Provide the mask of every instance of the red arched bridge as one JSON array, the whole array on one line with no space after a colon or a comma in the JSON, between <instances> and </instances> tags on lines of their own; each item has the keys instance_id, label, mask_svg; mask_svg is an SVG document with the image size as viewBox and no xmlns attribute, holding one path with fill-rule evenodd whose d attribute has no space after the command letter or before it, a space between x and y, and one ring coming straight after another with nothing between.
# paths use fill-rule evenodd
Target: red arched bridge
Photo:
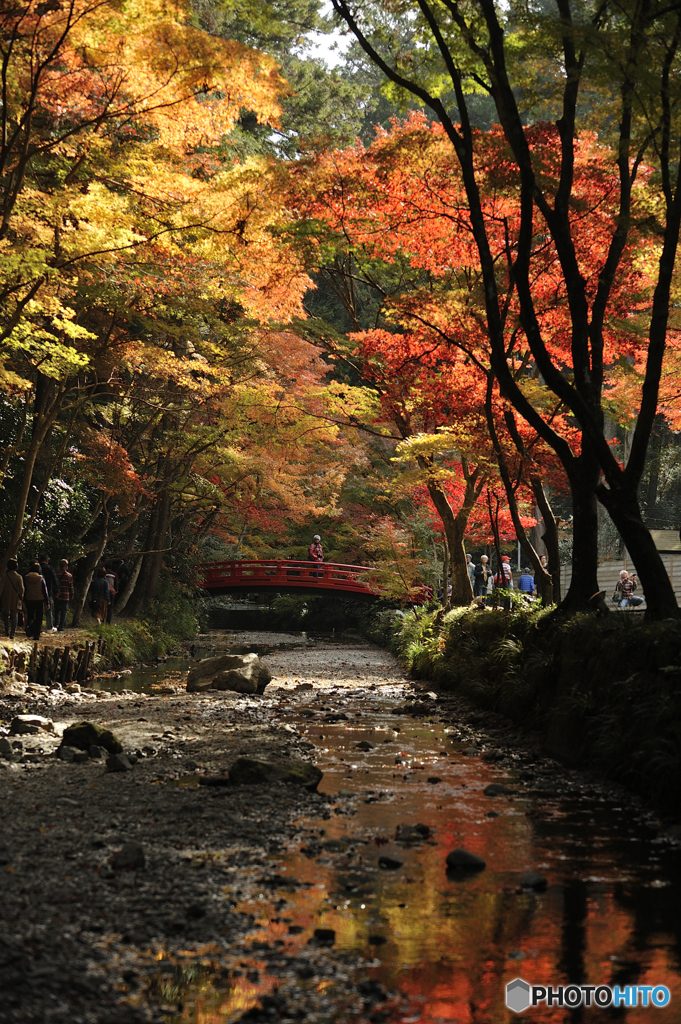
<instances>
[{"instance_id":1,"label":"red arched bridge","mask_svg":"<svg viewBox=\"0 0 681 1024\"><path fill-rule=\"evenodd\" d=\"M353 595L357 597L374 598L379 596L369 568L360 566L287 560L242 560L203 563L199 566L203 575L203 588L210 594L215 595L238 591L244 592L264 590L322 592L341 595Z\"/></svg>"}]
</instances>

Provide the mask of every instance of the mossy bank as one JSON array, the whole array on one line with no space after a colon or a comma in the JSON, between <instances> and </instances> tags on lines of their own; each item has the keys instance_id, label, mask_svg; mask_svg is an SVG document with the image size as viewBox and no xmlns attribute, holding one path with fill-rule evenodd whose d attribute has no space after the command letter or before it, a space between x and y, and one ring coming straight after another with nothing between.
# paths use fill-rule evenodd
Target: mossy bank
<instances>
[{"instance_id":1,"label":"mossy bank","mask_svg":"<svg viewBox=\"0 0 681 1024\"><path fill-rule=\"evenodd\" d=\"M520 726L540 733L547 752L568 765L593 769L652 801L659 808L681 814L681 623L673 619L649 624L633 614L615 613L602 619L582 614L563 621L550 612L457 609L443 617L434 611L408 617L395 626L391 645L413 677L430 680L460 694L481 708L500 712Z\"/></svg>"}]
</instances>

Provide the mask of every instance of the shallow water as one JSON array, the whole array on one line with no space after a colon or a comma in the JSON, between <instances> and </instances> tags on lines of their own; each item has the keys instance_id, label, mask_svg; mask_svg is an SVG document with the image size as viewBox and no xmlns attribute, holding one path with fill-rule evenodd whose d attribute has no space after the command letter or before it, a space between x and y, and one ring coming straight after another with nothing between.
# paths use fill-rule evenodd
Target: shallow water
<instances>
[{"instance_id":1,"label":"shallow water","mask_svg":"<svg viewBox=\"0 0 681 1024\"><path fill-rule=\"evenodd\" d=\"M516 773L462 753L470 742L459 742L458 730L437 721L393 714L400 693L390 686L371 691L316 691L291 698L284 692L274 703L277 719L293 724L316 748L314 761L326 773L318 789L329 796L333 814L300 823L316 829L319 839L298 852L281 852L275 870L301 887L270 890L242 905L259 921L252 960L244 964L244 975L221 984L207 975L184 992L186 1024L211 1024L234 1020L276 983L278 950L304 949L316 927L335 930L335 948L362 954L368 973L407 1001L389 1020L427 1024L493 1024L520 1019L557 1022L625 1021L676 1024L681 1020L681 853L642 815L634 816L631 805L581 777L545 764ZM666 985L672 994L669 1006L572 1009L539 1005L518 1018L504 1006L505 984L518 976L533 985ZM486 870L460 878L448 877L445 868L446 853L461 846L485 859ZM396 841L397 826L419 823L431 829L429 839L407 843ZM520 888L521 874L529 869L541 872L549 883L542 893ZM482 790L494 781L518 790L517 794L489 797ZM330 724L322 716L341 707L349 720ZM380 868L378 858L387 856L403 863L393 871ZM366 752L356 747L363 739L375 745ZM253 965L260 969L260 979L254 982Z\"/></svg>"}]
</instances>

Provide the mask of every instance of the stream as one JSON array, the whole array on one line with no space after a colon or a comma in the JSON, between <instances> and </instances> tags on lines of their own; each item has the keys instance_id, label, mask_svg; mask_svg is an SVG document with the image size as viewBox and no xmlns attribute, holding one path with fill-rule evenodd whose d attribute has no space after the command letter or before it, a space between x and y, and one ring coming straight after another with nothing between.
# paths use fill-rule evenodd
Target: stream
<instances>
[{"instance_id":1,"label":"stream","mask_svg":"<svg viewBox=\"0 0 681 1024\"><path fill-rule=\"evenodd\" d=\"M677 829L664 830L656 818L625 795L584 774L568 770L520 743L505 742L514 730L489 731L480 713L461 719L434 693L427 697L431 714L395 713L413 694L390 655L380 652L395 678L373 683L371 663L364 668L360 649L355 664L320 684L323 650L333 650L334 638L303 635L284 639L249 634L250 648L268 656L276 676L261 707L268 721L289 723L314 747L312 758L325 774L319 788L332 807L323 816L298 822L318 838L278 853L276 872L296 884L254 896L244 908L256 918L252 960L226 982L207 977L186 989L181 1020L189 1024L215 1024L235 1020L262 994L276 988L280 953L304 947L318 928L335 932L334 951L362 957L370 977L401 998L388 1012L379 1007L367 1019L417 1024L492 1024L518 1019L504 1004L505 985L519 976L531 985L666 986L672 996L667 1006L569 1007L541 1003L522 1016L541 1022L642 1021L676 1024L681 1020L681 858ZM122 678L122 686L140 690L185 670L191 661L178 659ZM458 875L446 872L445 857L458 847L484 858L486 870ZM195 658L221 653L235 638L226 633L195 649ZM278 659L297 675L288 688L277 687ZM543 875L547 885L522 886L524 872ZM485 796L484 789L495 782L513 792Z\"/></svg>"}]
</instances>

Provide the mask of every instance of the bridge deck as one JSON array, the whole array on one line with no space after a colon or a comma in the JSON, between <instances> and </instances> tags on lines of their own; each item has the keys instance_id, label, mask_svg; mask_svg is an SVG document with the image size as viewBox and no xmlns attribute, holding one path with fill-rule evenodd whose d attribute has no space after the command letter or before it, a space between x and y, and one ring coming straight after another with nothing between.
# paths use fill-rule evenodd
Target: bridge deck
<instances>
[{"instance_id":1,"label":"bridge deck","mask_svg":"<svg viewBox=\"0 0 681 1024\"><path fill-rule=\"evenodd\" d=\"M259 591L264 589L321 591L369 597L374 597L378 594L365 577L371 570L366 567L328 563L286 560L243 560L201 563L204 589L215 594L236 591Z\"/></svg>"}]
</instances>

